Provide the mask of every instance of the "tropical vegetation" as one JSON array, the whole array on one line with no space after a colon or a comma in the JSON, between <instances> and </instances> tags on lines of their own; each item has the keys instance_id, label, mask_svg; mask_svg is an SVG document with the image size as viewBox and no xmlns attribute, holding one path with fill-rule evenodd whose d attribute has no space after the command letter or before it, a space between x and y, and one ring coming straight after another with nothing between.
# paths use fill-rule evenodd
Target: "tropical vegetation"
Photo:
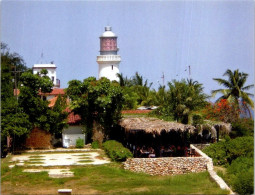
<instances>
[{"instance_id":1,"label":"tropical vegetation","mask_svg":"<svg viewBox=\"0 0 255 195\"><path fill-rule=\"evenodd\" d=\"M123 97L122 90L118 82L110 82L110 80L106 78L102 78L98 80L94 77L90 77L82 81L76 80L69 81L69 85L66 90L67 94L71 100L70 108L72 109L75 114L79 114L82 120L82 124L84 125L88 138L91 139L92 137L93 127L100 131L104 134L104 139L108 139L112 129L116 126L121 116Z\"/></svg>"},{"instance_id":2,"label":"tropical vegetation","mask_svg":"<svg viewBox=\"0 0 255 195\"><path fill-rule=\"evenodd\" d=\"M12 151L23 146L25 139L24 139L31 131L35 127L51 132L53 135L61 133L63 128L67 126L66 121L67 114L64 110L66 105L66 100L63 98L58 98L55 105L52 109L48 106L50 102L42 100L39 94L42 93L48 93L52 91L53 83L47 75L47 70L42 70L41 75L37 74L35 75L26 67L23 59L18 54L10 52L6 44L1 44L1 79L2 83L1 94L1 102L2 106L1 113L2 118L1 125L1 153L2 155L7 152L7 138L12 141ZM19 89L19 95L17 91L17 89Z\"/></svg>"},{"instance_id":3,"label":"tropical vegetation","mask_svg":"<svg viewBox=\"0 0 255 195\"><path fill-rule=\"evenodd\" d=\"M254 103L250 97L253 97L254 95L248 92L245 91L247 91L254 87L254 85L253 84L245 86L245 85L248 75L247 73L239 72L239 69L232 71L229 68L223 75L223 76L227 76L229 78L227 80L219 78L214 78L214 80L225 87L227 87L225 89L221 89L213 90L212 93L213 97L214 96L219 93L223 95L219 97L217 101L224 99L228 100L229 102L233 102L238 105L245 110L249 112L250 117L252 116L251 115L249 107L254 108Z\"/></svg>"},{"instance_id":4,"label":"tropical vegetation","mask_svg":"<svg viewBox=\"0 0 255 195\"><path fill-rule=\"evenodd\" d=\"M214 165L220 165L226 167L226 172L225 174L221 172L219 173L232 188L236 192L240 194L253 194L254 179L254 172L253 174L254 166L254 138L250 136L246 137L240 137L233 139L226 137L225 140L211 145L203 150L206 154L212 158Z\"/></svg>"},{"instance_id":5,"label":"tropical vegetation","mask_svg":"<svg viewBox=\"0 0 255 195\"><path fill-rule=\"evenodd\" d=\"M132 158L133 156L133 155L130 151L130 150L123 146L121 143L114 140L109 140L103 143L103 148L108 156L114 161L124 161L128 158Z\"/></svg>"}]
</instances>

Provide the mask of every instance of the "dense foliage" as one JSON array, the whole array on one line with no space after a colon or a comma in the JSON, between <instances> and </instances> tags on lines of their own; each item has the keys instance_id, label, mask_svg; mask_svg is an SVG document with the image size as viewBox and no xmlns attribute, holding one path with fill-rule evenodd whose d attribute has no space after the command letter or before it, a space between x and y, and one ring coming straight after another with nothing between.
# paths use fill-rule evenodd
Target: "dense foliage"
<instances>
[{"instance_id":1,"label":"dense foliage","mask_svg":"<svg viewBox=\"0 0 255 195\"><path fill-rule=\"evenodd\" d=\"M114 161L124 161L128 158L129 158L133 157L132 153L120 143L114 140L109 140L103 143L103 147L107 155Z\"/></svg>"},{"instance_id":2,"label":"dense foliage","mask_svg":"<svg viewBox=\"0 0 255 195\"><path fill-rule=\"evenodd\" d=\"M5 43L1 43L1 155L3 156L7 151L7 137L14 141L26 134L30 131L32 127L29 121L29 117L19 105L17 100L17 93L14 97L14 91L15 87L20 87L19 79L23 72L27 70L25 63L21 56L16 53L11 53L9 49Z\"/></svg>"},{"instance_id":3,"label":"dense foliage","mask_svg":"<svg viewBox=\"0 0 255 195\"><path fill-rule=\"evenodd\" d=\"M239 193L240 194L253 194L254 186L254 158L252 157L239 157L231 163L231 165L227 168L228 176L227 181L228 179L232 186L233 184L234 191Z\"/></svg>"},{"instance_id":4,"label":"dense foliage","mask_svg":"<svg viewBox=\"0 0 255 195\"><path fill-rule=\"evenodd\" d=\"M252 99L249 97L253 97L254 95L250 93L246 92L248 90L254 87L254 85L249 85L245 86L245 85L248 75L247 73L239 72L239 69L232 71L228 69L223 75L223 76L227 76L229 78L227 80L219 78L214 78L214 80L218 82L221 86L222 85L227 88L226 89L222 89L214 90L212 92L213 96L217 94L217 93L221 93L222 95L217 101L221 100L222 99L226 99L230 102L234 102L237 106L238 105L249 112L251 118L251 115L249 107L250 105L253 109L254 107L254 103Z\"/></svg>"},{"instance_id":5,"label":"dense foliage","mask_svg":"<svg viewBox=\"0 0 255 195\"><path fill-rule=\"evenodd\" d=\"M219 142L211 145L203 150L206 154L212 158L215 165L226 165L231 164L232 161L241 156L247 156L252 157L253 155L253 151L254 147L253 142L253 137L247 136L249 137L239 137L235 139L232 139L228 138L224 141Z\"/></svg>"},{"instance_id":6,"label":"dense foliage","mask_svg":"<svg viewBox=\"0 0 255 195\"><path fill-rule=\"evenodd\" d=\"M121 88L117 82L111 82L106 78L102 78L98 80L94 77L90 77L83 80L83 82L76 80L69 81L69 85L67 89L67 94L71 100L71 107L73 111L81 116L82 122L85 127L89 138L91 138L94 123L100 124L105 135L107 140L111 130L118 122L121 117L121 112L123 100L123 96Z\"/></svg>"},{"instance_id":7,"label":"dense foliage","mask_svg":"<svg viewBox=\"0 0 255 195\"><path fill-rule=\"evenodd\" d=\"M65 98L58 98L54 107L50 109L48 106L49 102L41 99L40 93L48 93L52 91L53 84L50 78L46 75L48 70L42 70L41 75L37 74L35 75L27 69L23 60L18 54L9 52L9 50L5 44L1 44L1 79L2 83L1 94L1 102L2 106L1 113L2 118L1 129L1 147L2 153L4 148L6 148L7 138L8 136L12 142L13 148L20 147L25 140L25 136L29 134L33 127L37 127L49 131L54 134L57 133L61 133L62 129L66 126L66 121L67 113L63 112L66 102ZM16 93L19 88L20 94Z\"/></svg>"},{"instance_id":8,"label":"dense foliage","mask_svg":"<svg viewBox=\"0 0 255 195\"><path fill-rule=\"evenodd\" d=\"M240 194L253 194L253 186L254 182L253 179L254 175L253 171L254 167L253 162L254 164L254 138L250 136L247 137L240 137L233 139L227 138L225 142L222 141L211 145L203 150L207 155L213 158L214 165L224 165L227 169L227 174L223 175L224 179L232 186L234 191Z\"/></svg>"},{"instance_id":9,"label":"dense foliage","mask_svg":"<svg viewBox=\"0 0 255 195\"><path fill-rule=\"evenodd\" d=\"M235 121L239 119L241 112L238 105L233 102L230 102L226 99L222 99L218 101L219 102L208 104L206 107L203 111L204 118L217 121L222 121L226 123L230 123Z\"/></svg>"},{"instance_id":10,"label":"dense foliage","mask_svg":"<svg viewBox=\"0 0 255 195\"><path fill-rule=\"evenodd\" d=\"M174 81L168 83L169 89L166 93L166 97L164 97L164 102L163 104L155 113L159 115L168 116L172 117L173 119L179 121L177 122L187 123L189 122L192 111L194 111L204 107L207 104L206 101L207 96L203 93L203 89L202 84L200 84L196 81L188 80L184 80L180 81L172 80Z\"/></svg>"},{"instance_id":11,"label":"dense foliage","mask_svg":"<svg viewBox=\"0 0 255 195\"><path fill-rule=\"evenodd\" d=\"M252 136L253 138L254 132L254 122L253 120L244 118L245 119L239 119L231 123L232 127L232 130L230 134L231 137L235 137L248 136Z\"/></svg>"}]
</instances>

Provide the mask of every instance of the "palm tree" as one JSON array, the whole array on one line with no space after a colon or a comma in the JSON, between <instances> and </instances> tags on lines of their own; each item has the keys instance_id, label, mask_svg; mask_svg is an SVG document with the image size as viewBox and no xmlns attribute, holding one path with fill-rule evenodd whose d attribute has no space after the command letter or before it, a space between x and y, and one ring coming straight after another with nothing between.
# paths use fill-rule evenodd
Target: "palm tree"
<instances>
[{"instance_id":1,"label":"palm tree","mask_svg":"<svg viewBox=\"0 0 255 195\"><path fill-rule=\"evenodd\" d=\"M148 81L146 78L145 83L142 75L139 75L138 71L137 73L136 71L135 76L133 76L132 83L134 86L142 86L150 88L151 87L153 83L151 82L148 86Z\"/></svg>"},{"instance_id":2,"label":"palm tree","mask_svg":"<svg viewBox=\"0 0 255 195\"><path fill-rule=\"evenodd\" d=\"M217 81L220 85L222 85L227 88L225 89L212 90L212 94L213 98L216 94L220 93L223 94L220 98L218 98L216 102L221 100L222 99L226 99L231 102L234 102L239 105L239 106L243 106L244 109L249 111L250 118L251 116L250 111L247 105L252 106L250 107L254 108L254 103L250 97L253 97L254 95L244 91L246 91L254 87L253 83L252 85L244 86L247 79L248 75L247 73L239 72L239 70L238 69L233 72L229 69L222 75L224 76L228 76L228 80L223 79L219 78L214 78L213 80ZM239 103L240 100L241 104L241 105Z\"/></svg>"},{"instance_id":3,"label":"palm tree","mask_svg":"<svg viewBox=\"0 0 255 195\"><path fill-rule=\"evenodd\" d=\"M122 74L118 73L117 74L118 79L119 77L119 82L120 86L124 87L127 86L131 86L131 80L126 77L128 76L124 77L125 76L121 73Z\"/></svg>"}]
</instances>

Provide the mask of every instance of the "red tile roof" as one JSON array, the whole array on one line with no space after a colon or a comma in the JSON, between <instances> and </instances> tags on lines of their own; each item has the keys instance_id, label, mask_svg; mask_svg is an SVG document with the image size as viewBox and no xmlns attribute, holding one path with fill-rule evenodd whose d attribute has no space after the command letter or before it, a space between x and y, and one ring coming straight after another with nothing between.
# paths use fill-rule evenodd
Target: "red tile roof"
<instances>
[{"instance_id":1,"label":"red tile roof","mask_svg":"<svg viewBox=\"0 0 255 195\"><path fill-rule=\"evenodd\" d=\"M75 124L80 122L81 121L81 117L77 114L73 114L75 113L73 112L72 111L68 106L65 110L65 112L68 112L69 113L67 119L67 123L70 124ZM57 100L58 96L55 97L48 101L51 103L49 103L49 107L53 107L55 104ZM68 99L67 100L67 104L69 105L70 103Z\"/></svg>"},{"instance_id":2,"label":"red tile roof","mask_svg":"<svg viewBox=\"0 0 255 195\"><path fill-rule=\"evenodd\" d=\"M39 95L64 95L65 93L64 89L58 88L53 88L52 92L50 93L41 93L40 91Z\"/></svg>"},{"instance_id":3,"label":"red tile roof","mask_svg":"<svg viewBox=\"0 0 255 195\"><path fill-rule=\"evenodd\" d=\"M47 106L52 107L55 105L55 104L58 98L58 96L57 96L53 97L53 98L49 100L49 105Z\"/></svg>"},{"instance_id":4,"label":"red tile roof","mask_svg":"<svg viewBox=\"0 0 255 195\"><path fill-rule=\"evenodd\" d=\"M53 88L52 92L50 93L43 93L39 92L39 95L64 95L65 93L64 89L58 88ZM20 93L20 90L18 89L14 89L13 91L14 95L16 95L16 91L17 91L17 95L21 94Z\"/></svg>"},{"instance_id":5,"label":"red tile roof","mask_svg":"<svg viewBox=\"0 0 255 195\"><path fill-rule=\"evenodd\" d=\"M74 114L70 108L66 108L65 111L69 113L67 120L68 118L68 124L73 124L77 123L81 121L81 117L77 114ZM39 93L39 95L63 95L65 94L64 89L54 88L51 93ZM55 104L57 100L58 96L56 96L49 100L49 102L50 102L48 106L51 107L53 107ZM19 89L14 90L14 95L16 95L16 91L17 91L17 95L21 94ZM67 99L67 104L69 104L69 102Z\"/></svg>"}]
</instances>

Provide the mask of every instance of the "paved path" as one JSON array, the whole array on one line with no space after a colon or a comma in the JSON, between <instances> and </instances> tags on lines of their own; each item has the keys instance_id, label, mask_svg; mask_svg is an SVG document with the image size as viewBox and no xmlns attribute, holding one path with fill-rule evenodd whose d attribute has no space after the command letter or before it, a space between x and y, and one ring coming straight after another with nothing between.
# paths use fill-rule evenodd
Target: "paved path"
<instances>
[{"instance_id":1,"label":"paved path","mask_svg":"<svg viewBox=\"0 0 255 195\"><path fill-rule=\"evenodd\" d=\"M98 152L92 151L89 149L81 149L77 150L73 149L69 150L65 149L62 150L61 149L57 150L40 150L40 152L38 155L38 150L34 151L29 151L22 155L17 155L13 156L11 160L12 164L9 167L11 168L15 166L35 166L42 167L43 169L25 169L24 172L34 172L47 171L50 177L56 178L63 177L72 177L73 173L68 169L63 169L55 168L53 167L57 166L92 165L98 165L103 164L110 163L109 159L104 157L100 157ZM45 167L52 167L49 169L44 169ZM48 153L53 151L54 153ZM62 152L60 153L55 153L56 152ZM33 153L36 152L36 154Z\"/></svg>"}]
</instances>

